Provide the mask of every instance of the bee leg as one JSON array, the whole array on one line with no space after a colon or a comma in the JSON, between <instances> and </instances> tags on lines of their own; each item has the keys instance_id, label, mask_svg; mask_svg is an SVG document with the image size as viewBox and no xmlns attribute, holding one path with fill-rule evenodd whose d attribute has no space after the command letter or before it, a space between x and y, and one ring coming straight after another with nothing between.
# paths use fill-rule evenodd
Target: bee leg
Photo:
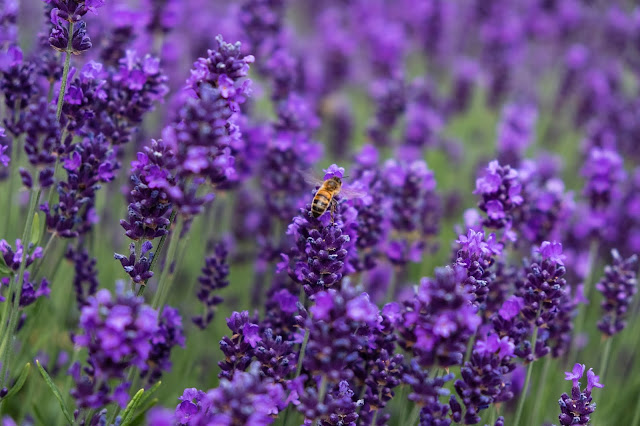
<instances>
[{"instance_id":1,"label":"bee leg","mask_svg":"<svg viewBox=\"0 0 640 426\"><path fill-rule=\"evenodd\" d=\"M330 208L331 222L332 226L334 223L334 214L336 207L337 203L335 199L332 199Z\"/></svg>"}]
</instances>

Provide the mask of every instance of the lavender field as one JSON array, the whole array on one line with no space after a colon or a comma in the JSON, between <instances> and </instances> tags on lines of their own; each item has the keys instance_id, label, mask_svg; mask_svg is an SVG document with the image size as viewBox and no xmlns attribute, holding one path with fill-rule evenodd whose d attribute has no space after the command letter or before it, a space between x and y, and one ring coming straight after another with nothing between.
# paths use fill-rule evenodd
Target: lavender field
<instances>
[{"instance_id":1,"label":"lavender field","mask_svg":"<svg viewBox=\"0 0 640 426\"><path fill-rule=\"evenodd\" d=\"M193 425L394 425L640 425L640 302L636 294L640 235L640 7L630 1L580 0L0 0L0 425Z\"/></svg>"}]
</instances>

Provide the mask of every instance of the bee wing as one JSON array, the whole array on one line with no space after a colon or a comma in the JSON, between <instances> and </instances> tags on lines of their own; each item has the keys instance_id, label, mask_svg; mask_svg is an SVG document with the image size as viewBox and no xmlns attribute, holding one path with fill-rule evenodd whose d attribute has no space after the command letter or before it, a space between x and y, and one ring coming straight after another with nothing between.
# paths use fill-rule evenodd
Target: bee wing
<instances>
[{"instance_id":1,"label":"bee wing","mask_svg":"<svg viewBox=\"0 0 640 426\"><path fill-rule=\"evenodd\" d=\"M324 182L323 180L318 177L310 171L306 171L300 170L300 173L303 177L306 183L307 183L314 186L321 186Z\"/></svg>"},{"instance_id":2,"label":"bee wing","mask_svg":"<svg viewBox=\"0 0 640 426\"><path fill-rule=\"evenodd\" d=\"M363 188L355 186L347 186L343 184L343 185L340 191L340 195L350 199L362 198L368 195L368 192Z\"/></svg>"}]
</instances>

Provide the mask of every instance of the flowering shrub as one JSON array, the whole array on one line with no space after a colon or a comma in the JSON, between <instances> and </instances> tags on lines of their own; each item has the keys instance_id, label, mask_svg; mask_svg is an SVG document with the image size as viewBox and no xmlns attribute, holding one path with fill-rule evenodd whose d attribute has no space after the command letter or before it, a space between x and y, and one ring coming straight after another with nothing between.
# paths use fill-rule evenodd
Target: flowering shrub
<instances>
[{"instance_id":1,"label":"flowering shrub","mask_svg":"<svg viewBox=\"0 0 640 426\"><path fill-rule=\"evenodd\" d=\"M640 237L640 9L622 1L350 0L241 0L235 2L192 0L46 0L40 3L0 0L0 307L0 416L2 424L139 425L451 425L640 424L640 390L635 380L640 329L637 277ZM562 393L561 373L570 366L571 392ZM615 399L603 386L622 390Z\"/></svg>"}]
</instances>

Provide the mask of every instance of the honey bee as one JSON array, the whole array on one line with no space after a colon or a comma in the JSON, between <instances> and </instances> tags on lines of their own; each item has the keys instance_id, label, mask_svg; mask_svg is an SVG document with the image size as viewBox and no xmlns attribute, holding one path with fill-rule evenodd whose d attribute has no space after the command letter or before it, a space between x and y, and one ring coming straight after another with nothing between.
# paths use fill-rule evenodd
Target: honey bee
<instances>
[{"instance_id":1,"label":"honey bee","mask_svg":"<svg viewBox=\"0 0 640 426\"><path fill-rule=\"evenodd\" d=\"M328 211L331 213L331 223L333 223L335 209L338 203L336 196L339 195L349 198L360 198L365 196L365 192L353 187L345 187L340 177L334 176L325 180L320 180L309 174L305 174L306 181L319 187L315 193L311 205L311 209L310 213L314 218L318 218Z\"/></svg>"},{"instance_id":2,"label":"honey bee","mask_svg":"<svg viewBox=\"0 0 640 426\"><path fill-rule=\"evenodd\" d=\"M342 185L342 181L339 177L335 176L326 180L325 180L317 191L313 199L311 206L311 212L314 218L318 218L330 208L331 215L333 223L333 215L335 208L336 201L334 197L341 192Z\"/></svg>"}]
</instances>

